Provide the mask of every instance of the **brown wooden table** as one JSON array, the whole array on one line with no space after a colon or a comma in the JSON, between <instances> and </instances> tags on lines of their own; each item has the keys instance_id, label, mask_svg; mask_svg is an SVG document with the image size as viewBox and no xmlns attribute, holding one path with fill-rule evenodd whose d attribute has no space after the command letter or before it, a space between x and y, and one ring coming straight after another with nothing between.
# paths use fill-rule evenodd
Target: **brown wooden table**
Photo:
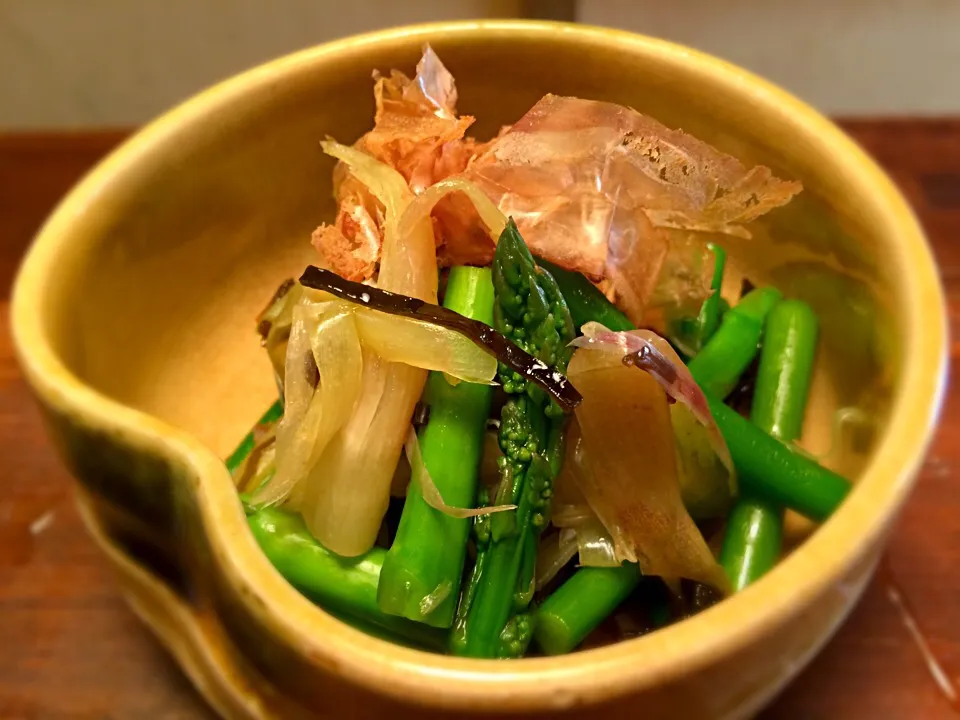
<instances>
[{"instance_id":1,"label":"brown wooden table","mask_svg":"<svg viewBox=\"0 0 960 720\"><path fill-rule=\"evenodd\" d=\"M44 436L39 417L15 363L8 329L9 285L30 237L61 194L124 135L119 132L71 135L55 134L0 136L0 281L4 290L0 312L0 451L5 467L0 498L0 720L35 719L209 718L212 714L173 663L122 602L110 570L84 532L71 498L70 480ZM766 718L955 718L955 711L938 689L881 581L875 581L854 613L829 646L765 714ZM960 390L950 389L940 427L917 489L904 512L889 550L889 569L905 589L925 637L948 674L960 672L960 500L952 474L960 465ZM960 119L939 121L850 121L843 124L886 166L914 204L933 242L948 296L952 327L960 321ZM953 346L951 365L960 349Z\"/></svg>"}]
</instances>

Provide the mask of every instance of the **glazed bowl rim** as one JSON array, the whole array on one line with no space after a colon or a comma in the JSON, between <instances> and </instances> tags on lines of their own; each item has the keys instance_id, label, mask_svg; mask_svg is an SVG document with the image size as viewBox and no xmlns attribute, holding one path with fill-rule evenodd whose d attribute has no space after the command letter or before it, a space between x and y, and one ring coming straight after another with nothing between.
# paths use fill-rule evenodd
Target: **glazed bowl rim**
<instances>
[{"instance_id":1,"label":"glazed bowl rim","mask_svg":"<svg viewBox=\"0 0 960 720\"><path fill-rule=\"evenodd\" d=\"M17 275L11 309L14 346L29 382L43 402L86 424L118 436L139 451L174 457L192 471L206 536L221 568L269 630L306 658L371 691L444 708L524 709L566 706L633 692L700 669L751 643L797 615L818 596L832 588L843 592L841 578L853 563L881 541L889 523L907 495L931 437L945 382L947 332L943 295L932 255L913 213L893 183L857 145L822 115L776 86L727 62L673 43L623 31L553 22L485 20L435 23L387 29L322 44L261 65L201 92L140 130L87 175L58 206L37 235ZM853 492L834 516L766 577L742 593L685 622L641 638L567 656L499 662L436 655L390 644L352 629L312 605L282 580L253 542L223 461L192 435L101 394L74 375L58 357L43 323L48 303L43 280L72 239L72 222L132 172L150 166L159 151L182 131L306 68L320 68L364 53L370 46L419 44L432 38L480 40L506 36L533 43L562 34L573 43L612 45L651 63L684 68L706 87L718 87L776 117L781 124L828 152L845 183L865 199L865 211L875 215L893 241L890 254L899 269L905 306L899 309L905 352L889 423L877 450Z\"/></svg>"}]
</instances>

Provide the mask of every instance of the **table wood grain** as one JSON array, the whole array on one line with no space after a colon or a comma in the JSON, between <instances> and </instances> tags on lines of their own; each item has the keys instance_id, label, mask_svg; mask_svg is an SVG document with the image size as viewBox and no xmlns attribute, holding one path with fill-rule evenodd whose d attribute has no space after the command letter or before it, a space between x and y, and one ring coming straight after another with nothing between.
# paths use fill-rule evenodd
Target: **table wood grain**
<instances>
[{"instance_id":1,"label":"table wood grain","mask_svg":"<svg viewBox=\"0 0 960 720\"><path fill-rule=\"evenodd\" d=\"M121 130L76 134L0 135L0 281L3 291L0 309L0 455L6 463L0 500L0 716L3 720L212 718L212 714L175 665L124 605L112 573L84 532L72 501L70 480L44 436L40 418L17 367L9 335L9 290L16 267L31 237L53 205L77 178L125 135ZM828 647L764 714L764 718L786 719L867 717L879 720L906 718L948 719L958 716L934 682L918 648L878 578ZM894 534L886 565L905 591L931 649L951 678L960 672L960 501L954 477L960 466L960 390L949 388L942 419L919 481ZM948 296L952 337L960 319L960 119L938 120L849 120L842 124L887 168L914 206L930 236ZM952 345L951 367L960 350Z\"/></svg>"}]
</instances>

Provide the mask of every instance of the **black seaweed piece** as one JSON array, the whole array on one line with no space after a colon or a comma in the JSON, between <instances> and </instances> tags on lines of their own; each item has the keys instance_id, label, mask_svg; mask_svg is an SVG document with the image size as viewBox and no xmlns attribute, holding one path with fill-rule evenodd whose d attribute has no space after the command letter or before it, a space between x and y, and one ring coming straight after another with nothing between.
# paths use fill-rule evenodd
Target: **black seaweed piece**
<instances>
[{"instance_id":1,"label":"black seaweed piece","mask_svg":"<svg viewBox=\"0 0 960 720\"><path fill-rule=\"evenodd\" d=\"M513 370L542 388L566 412L572 411L582 400L579 393L564 375L552 369L544 363L521 349L495 330L481 322L467 318L446 308L411 297L387 291L344 279L331 271L309 265L300 278L300 283L306 287L331 293L339 298L391 314L409 317L445 327L463 335Z\"/></svg>"},{"instance_id":2,"label":"black seaweed piece","mask_svg":"<svg viewBox=\"0 0 960 720\"><path fill-rule=\"evenodd\" d=\"M450 268L441 268L438 272L438 304L442 304L445 298L449 275Z\"/></svg>"},{"instance_id":3,"label":"black seaweed piece","mask_svg":"<svg viewBox=\"0 0 960 720\"><path fill-rule=\"evenodd\" d=\"M312 352L308 351L304 357L304 376L306 380L314 390L318 387L320 379L319 369L315 358Z\"/></svg>"},{"instance_id":4,"label":"black seaweed piece","mask_svg":"<svg viewBox=\"0 0 960 720\"><path fill-rule=\"evenodd\" d=\"M736 386L725 399L726 404L742 416L749 418L750 414L759 366L760 353L759 352L742 375Z\"/></svg>"},{"instance_id":5,"label":"black seaweed piece","mask_svg":"<svg viewBox=\"0 0 960 720\"><path fill-rule=\"evenodd\" d=\"M288 293L295 283L292 278L288 278L280 285L267 305L257 317L257 331L261 337L262 343L265 344L270 331L272 327L272 322L263 318L263 315L267 313L272 307Z\"/></svg>"},{"instance_id":6,"label":"black seaweed piece","mask_svg":"<svg viewBox=\"0 0 960 720\"><path fill-rule=\"evenodd\" d=\"M411 419L411 424L418 430L429 423L430 411L430 405L421 400L416 404L413 415Z\"/></svg>"},{"instance_id":7,"label":"black seaweed piece","mask_svg":"<svg viewBox=\"0 0 960 720\"><path fill-rule=\"evenodd\" d=\"M649 346L644 346L637 352L624 355L621 363L627 366L635 366L650 373L663 378L664 384L671 385L677 382L678 374L676 367L664 356L658 352L654 353Z\"/></svg>"},{"instance_id":8,"label":"black seaweed piece","mask_svg":"<svg viewBox=\"0 0 960 720\"><path fill-rule=\"evenodd\" d=\"M381 532L378 538L378 545L387 549L391 547L396 537L406 497L397 497L391 496L389 502L388 507L383 519L381 527Z\"/></svg>"},{"instance_id":9,"label":"black seaweed piece","mask_svg":"<svg viewBox=\"0 0 960 720\"><path fill-rule=\"evenodd\" d=\"M685 579L680 582L685 606L684 617L691 617L713 606L723 599L723 594L720 590L700 582Z\"/></svg>"}]
</instances>

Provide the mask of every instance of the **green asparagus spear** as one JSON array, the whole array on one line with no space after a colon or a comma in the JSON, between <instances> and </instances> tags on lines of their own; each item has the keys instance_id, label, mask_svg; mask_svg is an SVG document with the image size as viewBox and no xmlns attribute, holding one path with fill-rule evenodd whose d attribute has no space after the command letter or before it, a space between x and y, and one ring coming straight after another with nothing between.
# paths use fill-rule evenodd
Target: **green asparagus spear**
<instances>
[{"instance_id":1,"label":"green asparagus spear","mask_svg":"<svg viewBox=\"0 0 960 720\"><path fill-rule=\"evenodd\" d=\"M565 654L573 650L608 616L628 597L639 584L642 577L636 564L625 564L617 568L584 567L579 569L562 585L545 599L536 612L535 637L537 644L544 653L551 655Z\"/></svg>"},{"instance_id":2,"label":"green asparagus spear","mask_svg":"<svg viewBox=\"0 0 960 720\"><path fill-rule=\"evenodd\" d=\"M768 435L717 399L708 395L707 400L714 418L725 440L738 473L741 488L790 509L818 522L826 520L836 509L850 491L849 481Z\"/></svg>"},{"instance_id":3,"label":"green asparagus spear","mask_svg":"<svg viewBox=\"0 0 960 720\"><path fill-rule=\"evenodd\" d=\"M775 288L758 288L748 293L724 315L719 328L696 356L689 361L688 367L702 389L720 398L724 397L734 389L740 377L757 355L766 317L770 310L783 297Z\"/></svg>"},{"instance_id":4,"label":"green asparagus spear","mask_svg":"<svg viewBox=\"0 0 960 720\"><path fill-rule=\"evenodd\" d=\"M381 611L440 627L450 627L458 600L471 521L447 516L426 503L418 484L410 483L396 537L384 560L377 597ZM419 439L423 461L434 483L447 503L459 507L472 506L477 496L477 476L486 424L490 410L492 387L467 383L451 386L442 373L434 372L429 377L424 397L429 409L429 419ZM444 307L492 326L494 297L490 270L486 268L453 267L448 276Z\"/></svg>"},{"instance_id":5,"label":"green asparagus spear","mask_svg":"<svg viewBox=\"0 0 960 720\"><path fill-rule=\"evenodd\" d=\"M374 548L358 558L342 558L326 549L309 533L300 515L267 506L248 513L248 523L258 544L272 564L289 583L312 601L335 614L358 622L363 626L373 626L425 647L443 649L445 634L414 622L383 613L377 605L377 588L386 550Z\"/></svg>"},{"instance_id":6,"label":"green asparagus spear","mask_svg":"<svg viewBox=\"0 0 960 720\"><path fill-rule=\"evenodd\" d=\"M500 380L509 397L502 411L499 440L504 456L500 462L501 482L496 503L517 504L517 509L487 517L476 523L477 561L459 605L451 646L455 654L476 657L519 657L524 653L532 635L532 621L527 611L532 595L537 544L540 533L547 524L553 483L562 461L565 418L559 408L546 397L542 390L511 370L501 367ZM494 325L501 333L549 367L563 373L569 358L568 343L575 337L571 317L554 279L547 271L537 267L514 223L509 221L499 240L492 267L495 292Z\"/></svg>"},{"instance_id":7,"label":"green asparagus spear","mask_svg":"<svg viewBox=\"0 0 960 720\"><path fill-rule=\"evenodd\" d=\"M817 318L807 304L794 300L785 300L774 307L768 317L751 412L751 421L758 427L783 442L792 442L800 436L812 374L818 329ZM728 519L720 560L735 590L741 590L771 569L780 555L782 536L782 509L768 499L745 492L735 505Z\"/></svg>"},{"instance_id":8,"label":"green asparagus spear","mask_svg":"<svg viewBox=\"0 0 960 720\"><path fill-rule=\"evenodd\" d=\"M785 300L776 305L768 317L757 376L751 413L751 421L766 432L786 443L793 442L801 436L817 347L818 319L807 304L797 300Z\"/></svg>"}]
</instances>

